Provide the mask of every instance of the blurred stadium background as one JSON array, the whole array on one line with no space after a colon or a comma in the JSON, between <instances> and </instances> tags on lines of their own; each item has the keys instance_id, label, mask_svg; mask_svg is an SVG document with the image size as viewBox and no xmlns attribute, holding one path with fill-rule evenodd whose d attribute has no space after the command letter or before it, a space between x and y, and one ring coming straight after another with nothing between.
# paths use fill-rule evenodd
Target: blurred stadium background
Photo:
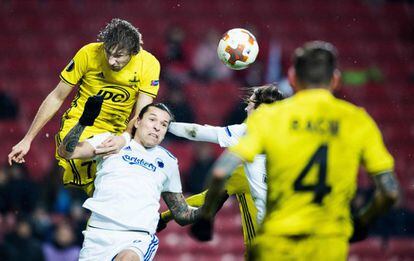
<instances>
[{"instance_id":1,"label":"blurred stadium background","mask_svg":"<svg viewBox=\"0 0 414 261\"><path fill-rule=\"evenodd\" d=\"M0 165L0 260L41 260L43 248L46 260L69 260L80 246L87 215L80 207L84 197L80 191L63 189L54 157L54 135L59 128L60 116L69 105L69 99L61 110L36 138L23 166L7 167L6 160L11 147L21 139L28 128L41 102L59 81L58 75L82 45L95 41L99 30L114 17L126 19L140 29L144 40L144 48L160 59L162 72L160 93L157 100L170 104L179 120L218 125L240 123L245 117L240 99L243 95L239 88L278 81L288 95L291 90L284 80L292 51L305 41L319 39L329 41L338 47L343 80L342 88L336 95L366 108L378 123L382 131L387 145L396 160L396 172L402 186L403 198L393 210L374 225L369 239L351 247L349 260L414 260L414 5L414 1L358 0L337 1L311 0L260 0L252 1L242 0L174 1L150 0L132 1L122 0L102 1L2 0L0 4ZM197 243L187 235L187 229L171 223L159 236L160 246L155 260L242 260L244 249L237 202L233 199L228 201L216 220L216 232L214 241L206 244ZM205 173L222 150L214 145L192 143L169 136L164 143L179 159L184 189L188 193L195 193L201 190ZM260 48L258 59L249 69L237 73L222 66L216 56L216 47L220 36L229 28L242 27L250 30L256 35ZM372 191L369 179L361 175L359 182L360 186L354 205L363 204ZM7 259L6 252L13 251L15 259Z\"/></svg>"}]
</instances>

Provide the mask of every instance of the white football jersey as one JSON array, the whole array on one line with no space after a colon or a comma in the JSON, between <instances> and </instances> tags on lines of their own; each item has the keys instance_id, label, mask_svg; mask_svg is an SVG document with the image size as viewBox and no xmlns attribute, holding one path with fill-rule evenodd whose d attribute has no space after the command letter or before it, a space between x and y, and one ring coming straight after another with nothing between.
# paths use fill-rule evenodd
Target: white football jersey
<instances>
[{"instance_id":1,"label":"white football jersey","mask_svg":"<svg viewBox=\"0 0 414 261\"><path fill-rule=\"evenodd\" d=\"M261 155L257 155L252 163L245 163L244 168L249 184L253 200L258 211L257 218L258 222L261 223L264 217L265 213L267 190L266 175L266 158L264 154L259 154ZM242 124L231 125L226 127L217 128L218 131L217 136L220 147L229 147L237 144L239 139L245 134L246 130L246 126L244 123Z\"/></svg>"},{"instance_id":2,"label":"white football jersey","mask_svg":"<svg viewBox=\"0 0 414 261\"><path fill-rule=\"evenodd\" d=\"M181 193L182 191L177 160L172 154L160 146L148 149L139 144L132 139L127 145L123 147L119 153L106 157L96 157L97 163L97 169L96 178L94 182L95 190L92 198L87 199L82 206L92 211L92 214L88 224L95 227L107 229L134 230L140 230L148 232L151 234L155 233L159 217L158 211L160 206L159 202L161 193L166 192ZM112 134L104 133L87 140L94 148Z\"/></svg>"}]
</instances>

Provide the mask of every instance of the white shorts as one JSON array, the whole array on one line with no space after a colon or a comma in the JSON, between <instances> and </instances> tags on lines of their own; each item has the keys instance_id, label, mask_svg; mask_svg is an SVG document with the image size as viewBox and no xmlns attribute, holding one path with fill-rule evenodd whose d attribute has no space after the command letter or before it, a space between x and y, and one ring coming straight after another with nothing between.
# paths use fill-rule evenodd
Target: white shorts
<instances>
[{"instance_id":1,"label":"white shorts","mask_svg":"<svg viewBox=\"0 0 414 261\"><path fill-rule=\"evenodd\" d=\"M151 235L145 232L127 231L111 230L96 228L88 226L86 230L83 231L84 239L83 245L80 253L79 260L98 261L112 261L120 251L127 249L132 250L139 256L141 261L148 261L153 259L158 248L159 239L155 235Z\"/></svg>"}]
</instances>

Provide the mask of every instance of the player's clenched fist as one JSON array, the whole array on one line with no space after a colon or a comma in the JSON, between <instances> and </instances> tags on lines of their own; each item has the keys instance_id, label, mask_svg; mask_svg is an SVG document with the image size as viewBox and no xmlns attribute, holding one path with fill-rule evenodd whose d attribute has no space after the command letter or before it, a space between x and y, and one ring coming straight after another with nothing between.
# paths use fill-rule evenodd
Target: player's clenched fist
<instances>
[{"instance_id":1,"label":"player's clenched fist","mask_svg":"<svg viewBox=\"0 0 414 261\"><path fill-rule=\"evenodd\" d=\"M213 219L201 218L193 224L190 228L190 235L196 239L200 241L209 241L212 239L213 229Z\"/></svg>"},{"instance_id":2,"label":"player's clenched fist","mask_svg":"<svg viewBox=\"0 0 414 261\"><path fill-rule=\"evenodd\" d=\"M103 100L103 96L96 95L88 98L87 102L86 102L84 110L82 115L79 120L79 123L83 126L91 126L93 125L95 120L98 116L100 112L102 106Z\"/></svg>"}]
</instances>

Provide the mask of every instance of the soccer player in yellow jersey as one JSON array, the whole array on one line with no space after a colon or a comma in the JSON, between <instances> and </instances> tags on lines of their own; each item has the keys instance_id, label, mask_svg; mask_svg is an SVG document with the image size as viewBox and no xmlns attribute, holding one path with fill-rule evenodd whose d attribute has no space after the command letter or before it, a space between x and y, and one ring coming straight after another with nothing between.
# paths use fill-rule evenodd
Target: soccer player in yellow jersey
<instances>
[{"instance_id":1,"label":"soccer player in yellow jersey","mask_svg":"<svg viewBox=\"0 0 414 261\"><path fill-rule=\"evenodd\" d=\"M398 197L399 190L397 182L393 174L393 159L385 147L379 129L373 120L364 110L333 96L330 91L338 85L340 74L336 67L336 50L330 43L317 41L307 43L295 51L293 58L293 66L289 72L289 78L297 93L292 97L271 105L263 105L250 115L247 120L247 133L238 143L223 154L214 165L212 172L213 177L210 184L202 214L203 218L190 229L192 234L202 240L209 237L209 219L213 216L218 195L222 192L226 178L241 161L252 161L257 154L265 153L267 161L268 188L266 214L263 224L250 252L250 260L346 260L350 238L354 241L363 239L366 228L376 217L391 207ZM372 200L352 218L350 212L350 202L354 195L356 188L358 168L361 163L373 179L376 186L376 192Z\"/></svg>"},{"instance_id":2,"label":"soccer player in yellow jersey","mask_svg":"<svg viewBox=\"0 0 414 261\"><path fill-rule=\"evenodd\" d=\"M82 113L86 101L90 96L97 95L103 96L104 100L101 112L94 125L86 128L80 139L85 139L102 132L111 132L119 135L126 130L132 113L131 123L136 118L141 108L152 102L158 93L160 65L157 59L151 54L142 48L142 37L138 29L125 20L117 19L112 19L110 23L98 34L98 42L87 44L79 50L60 75L61 80L54 90L47 96L41 105L26 135L12 150L8 157L10 165L13 161L20 163L24 162L24 156L28 153L32 141L41 129L54 115L72 90L78 89L69 109L62 115L61 128L55 138L58 146L69 130L75 125ZM93 190L93 182L96 170L95 162L90 160L66 160L57 156L59 163L64 169L63 181L65 185L72 185L82 188L90 195ZM96 153L104 153L116 150L120 148L125 139L122 136L105 141L105 149ZM127 140L130 137L125 132Z\"/></svg>"},{"instance_id":3,"label":"soccer player in yellow jersey","mask_svg":"<svg viewBox=\"0 0 414 261\"><path fill-rule=\"evenodd\" d=\"M239 203L242 223L245 246L249 248L255 236L260 223L262 222L265 212L265 205L267 188L266 181L266 160L264 155L258 155L253 162L244 164L233 173L226 185L226 192L223 196L223 200L227 199L229 195L235 195ZM246 124L237 124L224 127L220 127L179 122L172 122L169 127L169 132L173 133L174 135L192 140L216 143L223 147L229 147L237 143L240 138L246 133ZM248 115L254 111L258 106L264 103L269 104L284 98L282 94L274 83L250 88L249 94L246 98L246 106L245 110ZM189 205L196 207L201 206L204 202L205 192L186 198ZM167 222L172 219L170 211L168 211L161 214L161 222Z\"/></svg>"}]
</instances>

